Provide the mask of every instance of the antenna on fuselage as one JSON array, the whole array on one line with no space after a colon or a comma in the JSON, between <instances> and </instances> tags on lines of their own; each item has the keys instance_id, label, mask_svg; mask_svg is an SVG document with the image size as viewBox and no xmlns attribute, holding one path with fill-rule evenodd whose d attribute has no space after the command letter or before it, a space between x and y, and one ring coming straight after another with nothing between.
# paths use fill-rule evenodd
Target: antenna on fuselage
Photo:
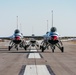
<instances>
[{"instance_id":1,"label":"antenna on fuselage","mask_svg":"<svg viewBox=\"0 0 76 75\"><path fill-rule=\"evenodd\" d=\"M53 9L52 11L52 28L53 26Z\"/></svg>"},{"instance_id":2,"label":"antenna on fuselage","mask_svg":"<svg viewBox=\"0 0 76 75\"><path fill-rule=\"evenodd\" d=\"M17 17L17 30L18 28L18 15Z\"/></svg>"},{"instance_id":3,"label":"antenna on fuselage","mask_svg":"<svg viewBox=\"0 0 76 75\"><path fill-rule=\"evenodd\" d=\"M22 33L22 26L20 22L20 30Z\"/></svg>"},{"instance_id":4,"label":"antenna on fuselage","mask_svg":"<svg viewBox=\"0 0 76 75\"><path fill-rule=\"evenodd\" d=\"M34 28L32 24L32 34L34 34Z\"/></svg>"},{"instance_id":5,"label":"antenna on fuselage","mask_svg":"<svg viewBox=\"0 0 76 75\"><path fill-rule=\"evenodd\" d=\"M48 19L47 21L47 33L48 31Z\"/></svg>"}]
</instances>

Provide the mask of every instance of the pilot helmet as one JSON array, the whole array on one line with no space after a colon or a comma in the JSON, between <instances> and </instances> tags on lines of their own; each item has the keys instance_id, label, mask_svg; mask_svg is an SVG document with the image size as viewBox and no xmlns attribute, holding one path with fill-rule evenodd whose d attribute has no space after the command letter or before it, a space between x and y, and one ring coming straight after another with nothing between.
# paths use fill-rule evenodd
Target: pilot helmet
<instances>
[{"instance_id":1,"label":"pilot helmet","mask_svg":"<svg viewBox=\"0 0 76 75\"><path fill-rule=\"evenodd\" d=\"M57 31L56 27L52 27L50 31L52 32L56 32Z\"/></svg>"},{"instance_id":2,"label":"pilot helmet","mask_svg":"<svg viewBox=\"0 0 76 75\"><path fill-rule=\"evenodd\" d=\"M19 33L21 32L17 29L16 28L15 33Z\"/></svg>"}]
</instances>

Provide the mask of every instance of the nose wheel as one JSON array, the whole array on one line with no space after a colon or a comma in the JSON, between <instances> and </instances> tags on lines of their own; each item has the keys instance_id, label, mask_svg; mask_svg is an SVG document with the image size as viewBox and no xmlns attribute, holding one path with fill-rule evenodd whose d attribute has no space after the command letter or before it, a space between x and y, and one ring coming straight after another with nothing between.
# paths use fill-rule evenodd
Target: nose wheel
<instances>
[{"instance_id":1,"label":"nose wheel","mask_svg":"<svg viewBox=\"0 0 76 75\"><path fill-rule=\"evenodd\" d=\"M56 46L52 46L51 48L53 53L54 53L55 47Z\"/></svg>"},{"instance_id":2,"label":"nose wheel","mask_svg":"<svg viewBox=\"0 0 76 75\"><path fill-rule=\"evenodd\" d=\"M15 47L18 52L18 45L15 46Z\"/></svg>"},{"instance_id":3,"label":"nose wheel","mask_svg":"<svg viewBox=\"0 0 76 75\"><path fill-rule=\"evenodd\" d=\"M18 47L16 49L18 52Z\"/></svg>"}]
</instances>

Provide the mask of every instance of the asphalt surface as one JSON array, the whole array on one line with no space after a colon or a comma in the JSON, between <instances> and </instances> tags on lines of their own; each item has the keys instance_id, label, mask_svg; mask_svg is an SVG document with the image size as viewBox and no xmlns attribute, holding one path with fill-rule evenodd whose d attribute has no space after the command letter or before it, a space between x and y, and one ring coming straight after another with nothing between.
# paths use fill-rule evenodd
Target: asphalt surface
<instances>
[{"instance_id":1,"label":"asphalt surface","mask_svg":"<svg viewBox=\"0 0 76 75\"><path fill-rule=\"evenodd\" d=\"M63 53L57 48L56 48L54 53L53 54L51 49L47 50L46 50L43 52L40 51L42 50L36 50L35 48L31 48L31 50L24 51L26 50L23 49L19 49L17 52L17 50L13 48L13 49L10 50L12 51L8 51L8 46L7 48L8 42L0 42L0 75L33 75L31 74L36 75L42 75L40 74L48 75L76 75L76 43L72 42L66 42L68 41L64 42L63 41L64 49L64 53ZM49 72L49 74L47 74L46 74L46 71ZM35 71L37 72L34 72Z\"/></svg>"}]
</instances>

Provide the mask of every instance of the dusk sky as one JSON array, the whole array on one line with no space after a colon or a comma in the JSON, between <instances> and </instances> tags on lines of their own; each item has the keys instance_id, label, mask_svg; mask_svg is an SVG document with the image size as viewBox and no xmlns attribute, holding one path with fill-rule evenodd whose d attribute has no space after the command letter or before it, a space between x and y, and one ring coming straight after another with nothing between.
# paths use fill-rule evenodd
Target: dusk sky
<instances>
[{"instance_id":1,"label":"dusk sky","mask_svg":"<svg viewBox=\"0 0 76 75\"><path fill-rule=\"evenodd\" d=\"M53 9L53 26L54 26L57 28L57 32L62 36L76 36L76 0L0 0L0 36L11 36L14 32L14 31L17 27L17 15L18 17L18 27L23 34L23 35L27 36L28 35L32 35L33 32L36 35L40 35L40 36L45 34L47 31L47 19L48 21L48 30L49 32L52 25L52 12L51 12Z\"/></svg>"}]
</instances>

